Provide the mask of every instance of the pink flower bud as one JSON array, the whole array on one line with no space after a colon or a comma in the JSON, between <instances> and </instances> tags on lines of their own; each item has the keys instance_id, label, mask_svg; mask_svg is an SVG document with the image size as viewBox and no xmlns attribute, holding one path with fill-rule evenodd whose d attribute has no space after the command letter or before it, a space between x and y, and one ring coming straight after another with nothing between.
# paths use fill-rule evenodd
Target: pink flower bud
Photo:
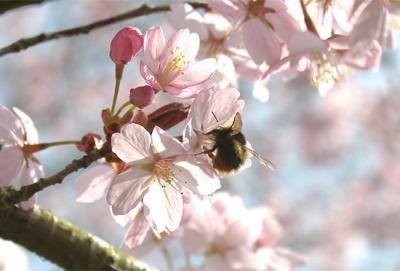
<instances>
[{"instance_id":1,"label":"pink flower bud","mask_svg":"<svg viewBox=\"0 0 400 271\"><path fill-rule=\"evenodd\" d=\"M147 85L138 87L135 88L130 90L130 102L134 105L140 108L143 108L151 103L154 98L155 94L153 88Z\"/></svg>"},{"instance_id":2,"label":"pink flower bud","mask_svg":"<svg viewBox=\"0 0 400 271\"><path fill-rule=\"evenodd\" d=\"M115 64L125 64L129 62L132 58L136 56L141 49L143 45L143 37L139 29L132 27L125 27L117 33L114 37L111 42L110 49L110 57Z\"/></svg>"}]
</instances>

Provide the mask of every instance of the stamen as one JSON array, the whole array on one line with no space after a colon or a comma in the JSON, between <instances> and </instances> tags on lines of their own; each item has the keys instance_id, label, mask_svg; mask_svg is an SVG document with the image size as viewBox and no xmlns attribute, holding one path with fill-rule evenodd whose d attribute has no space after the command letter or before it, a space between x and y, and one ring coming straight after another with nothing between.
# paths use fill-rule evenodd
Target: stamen
<instances>
[{"instance_id":1,"label":"stamen","mask_svg":"<svg viewBox=\"0 0 400 271\"><path fill-rule=\"evenodd\" d=\"M326 92L334 86L336 82L340 80L343 76L345 74L345 70L343 66L332 63L326 54L318 54L312 58L311 71L311 84L319 90L322 95L326 94Z\"/></svg>"},{"instance_id":2,"label":"stamen","mask_svg":"<svg viewBox=\"0 0 400 271\"><path fill-rule=\"evenodd\" d=\"M168 183L172 183L175 179L175 177L170 169L170 166L171 162L166 160L160 160L154 164L154 172L158 179L160 179L164 180ZM163 186L163 184L159 183Z\"/></svg>"},{"instance_id":3,"label":"stamen","mask_svg":"<svg viewBox=\"0 0 400 271\"><path fill-rule=\"evenodd\" d=\"M190 64L190 61L186 59L186 58L179 46L178 46L174 49L170 50L170 54L173 58L171 62L170 61L166 69L167 72L173 72L177 71L183 75L185 70L186 66Z\"/></svg>"}]
</instances>

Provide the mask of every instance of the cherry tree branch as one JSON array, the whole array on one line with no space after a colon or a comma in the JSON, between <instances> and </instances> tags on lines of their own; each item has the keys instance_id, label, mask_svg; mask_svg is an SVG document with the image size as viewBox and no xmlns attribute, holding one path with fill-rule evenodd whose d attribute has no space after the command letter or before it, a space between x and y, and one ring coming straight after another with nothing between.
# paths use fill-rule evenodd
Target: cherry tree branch
<instances>
[{"instance_id":1,"label":"cherry tree branch","mask_svg":"<svg viewBox=\"0 0 400 271\"><path fill-rule=\"evenodd\" d=\"M13 241L67 270L109 270L144 271L156 271L154 269L114 247L101 239L88 233L64 220L55 216L50 212L37 206L28 211L23 210L19 207L3 205L0 202L0 237L6 239Z\"/></svg>"},{"instance_id":2,"label":"cherry tree branch","mask_svg":"<svg viewBox=\"0 0 400 271\"><path fill-rule=\"evenodd\" d=\"M42 178L37 182L29 185L23 186L18 190L10 186L2 187L0 189L0 204L3 203L9 205L17 204L28 199L38 192L48 187L62 182L66 176L82 168L87 168L91 164L101 158L105 157L109 152L109 148L103 148L101 149L90 153L85 155L79 159L75 159L62 170L59 172L51 176L46 178Z\"/></svg>"},{"instance_id":3,"label":"cherry tree branch","mask_svg":"<svg viewBox=\"0 0 400 271\"><path fill-rule=\"evenodd\" d=\"M0 14L1 14L10 10L18 8L29 5L36 4L40 4L46 1L47 0L2 0L0 3Z\"/></svg>"},{"instance_id":4,"label":"cherry tree branch","mask_svg":"<svg viewBox=\"0 0 400 271\"><path fill-rule=\"evenodd\" d=\"M40 43L65 37L69 37L82 34L87 34L91 31L96 29L102 27L118 22L129 19L146 15L170 10L168 5L161 6L151 7L143 5L136 9L131 10L127 12L117 15L82 26L67 29L55 32L49 33L42 33L38 35L26 38L23 38L11 44L0 49L0 57L10 53L15 53L26 49ZM189 3L195 8L204 8L207 6L205 4L197 3Z\"/></svg>"}]
</instances>

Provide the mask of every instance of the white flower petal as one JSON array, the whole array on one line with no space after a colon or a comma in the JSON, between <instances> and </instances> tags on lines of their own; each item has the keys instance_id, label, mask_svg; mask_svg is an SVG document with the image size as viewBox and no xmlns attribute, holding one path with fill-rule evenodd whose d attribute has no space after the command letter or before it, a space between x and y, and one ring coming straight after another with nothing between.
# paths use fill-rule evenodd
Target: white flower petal
<instances>
[{"instance_id":1,"label":"white flower petal","mask_svg":"<svg viewBox=\"0 0 400 271\"><path fill-rule=\"evenodd\" d=\"M76 201L79 202L88 203L93 202L101 198L106 195L107 191L113 180L117 174L117 170L106 164L97 165L89 169L78 176L74 183L74 188L77 192L77 196Z\"/></svg>"},{"instance_id":2,"label":"white flower petal","mask_svg":"<svg viewBox=\"0 0 400 271\"><path fill-rule=\"evenodd\" d=\"M116 176L110 187L107 195L107 199L108 203L112 206L112 210L115 215L122 215L127 213L137 205L142 199L144 193L148 188L151 182L152 182L151 177L152 172L138 168L132 168Z\"/></svg>"},{"instance_id":3,"label":"white flower petal","mask_svg":"<svg viewBox=\"0 0 400 271\"><path fill-rule=\"evenodd\" d=\"M25 113L19 109L15 107L12 108L14 112L18 117L23 126L24 131L25 133L26 141L31 144L37 144L39 139L38 132L31 118Z\"/></svg>"},{"instance_id":4,"label":"white flower petal","mask_svg":"<svg viewBox=\"0 0 400 271\"><path fill-rule=\"evenodd\" d=\"M179 155L184 153L186 152L182 144L176 139L167 134L165 131L160 128L156 126L153 131L152 134L152 142L155 148L162 158L166 158Z\"/></svg>"},{"instance_id":5,"label":"white flower petal","mask_svg":"<svg viewBox=\"0 0 400 271\"><path fill-rule=\"evenodd\" d=\"M150 134L146 131L144 127L134 123L129 124L125 125L121 128L121 133L116 133L112 135L112 149L115 154L122 160L127 163L135 163L139 162L144 163L148 163L152 161L151 142L151 138Z\"/></svg>"},{"instance_id":6,"label":"white flower petal","mask_svg":"<svg viewBox=\"0 0 400 271\"><path fill-rule=\"evenodd\" d=\"M144 213L147 220L150 224L154 230L160 233L167 231L171 232L177 229L180 223L182 217L183 209L183 199L181 194L179 190L172 184L168 184L166 183L162 185L157 182L152 185L144 197L143 201L144 207Z\"/></svg>"},{"instance_id":7,"label":"white flower petal","mask_svg":"<svg viewBox=\"0 0 400 271\"><path fill-rule=\"evenodd\" d=\"M17 116L4 106L0 105L0 124L5 127L11 130L18 138L22 140L24 136L24 132L22 124Z\"/></svg>"},{"instance_id":8,"label":"white flower petal","mask_svg":"<svg viewBox=\"0 0 400 271\"><path fill-rule=\"evenodd\" d=\"M10 147L3 147L0 151L0 185L8 185L19 173L24 163L24 156L22 150L17 146Z\"/></svg>"},{"instance_id":9,"label":"white flower petal","mask_svg":"<svg viewBox=\"0 0 400 271\"><path fill-rule=\"evenodd\" d=\"M171 167L171 169L177 181L183 185L187 187L192 191L201 195L209 195L213 193L221 187L219 178L212 166L205 161L201 159L197 159L193 156L183 156L176 160Z\"/></svg>"},{"instance_id":10,"label":"white flower petal","mask_svg":"<svg viewBox=\"0 0 400 271\"><path fill-rule=\"evenodd\" d=\"M129 226L124 236L123 241L126 246L131 249L143 243L144 240L147 234L150 227L143 214L143 211L140 211L136 216Z\"/></svg>"}]
</instances>

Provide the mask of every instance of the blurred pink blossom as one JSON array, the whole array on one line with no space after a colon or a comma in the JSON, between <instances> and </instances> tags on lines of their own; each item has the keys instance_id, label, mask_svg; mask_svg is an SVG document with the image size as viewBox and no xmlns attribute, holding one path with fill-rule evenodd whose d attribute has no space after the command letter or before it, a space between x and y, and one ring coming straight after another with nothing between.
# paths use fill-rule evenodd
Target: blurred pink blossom
<instances>
[{"instance_id":1,"label":"blurred pink blossom","mask_svg":"<svg viewBox=\"0 0 400 271\"><path fill-rule=\"evenodd\" d=\"M290 262L277 254L273 251L272 244L266 245L261 248L255 245L258 241L259 236L264 235L266 217L271 221L276 219L272 216L263 214L268 209L246 209L239 197L231 195L227 193L218 193L213 196L211 200L201 200L195 197L191 199L190 214L187 221L182 226L183 233L181 240L183 247L187 253L204 255L206 257L203 270L265 270L270 267L273 270L290 270ZM280 231L267 231L271 240L279 238ZM279 225L277 221L267 223ZM274 268L279 264L279 268Z\"/></svg>"}]
</instances>

